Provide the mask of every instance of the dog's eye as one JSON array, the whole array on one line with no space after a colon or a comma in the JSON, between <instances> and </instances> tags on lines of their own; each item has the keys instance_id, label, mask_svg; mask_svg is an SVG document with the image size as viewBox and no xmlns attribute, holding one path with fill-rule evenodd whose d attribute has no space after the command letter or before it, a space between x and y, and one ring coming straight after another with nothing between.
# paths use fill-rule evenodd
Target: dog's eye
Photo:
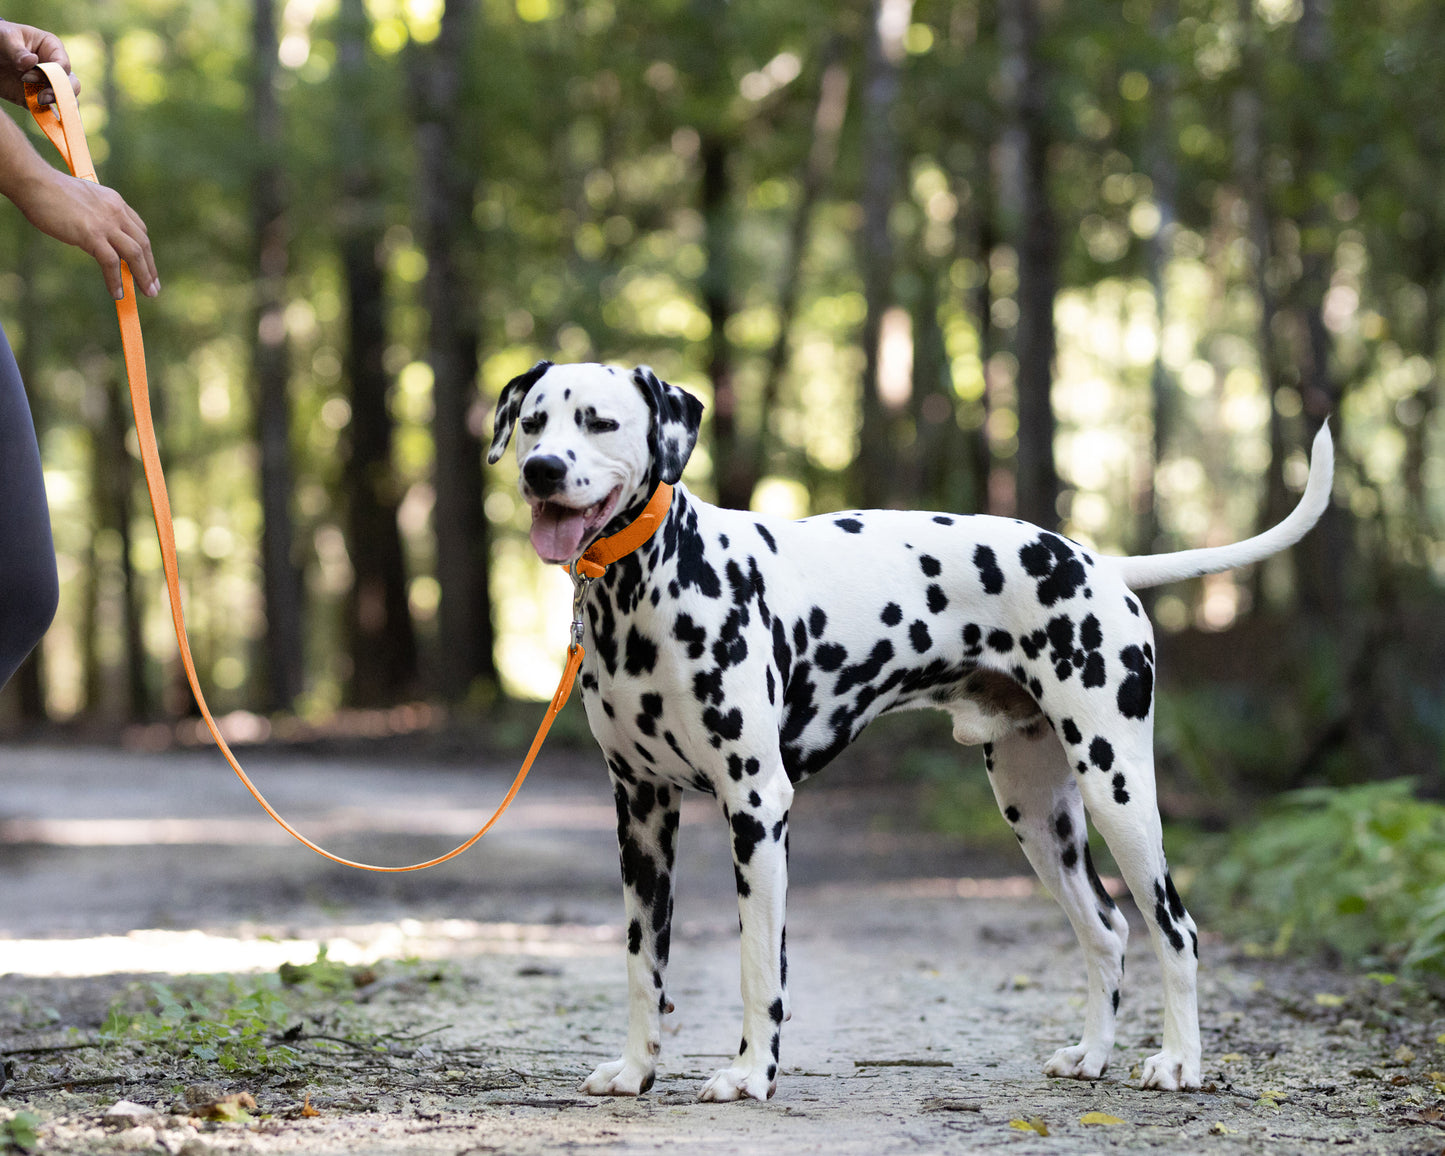
<instances>
[{"instance_id":1,"label":"dog's eye","mask_svg":"<svg viewBox=\"0 0 1445 1156\"><path fill-rule=\"evenodd\" d=\"M601 418L592 418L587 423L588 431L594 433L603 433L617 431L620 427L619 422L613 419Z\"/></svg>"},{"instance_id":2,"label":"dog's eye","mask_svg":"<svg viewBox=\"0 0 1445 1156\"><path fill-rule=\"evenodd\" d=\"M546 423L546 415L542 413L533 413L521 419L519 424L522 431L529 436L540 433Z\"/></svg>"}]
</instances>

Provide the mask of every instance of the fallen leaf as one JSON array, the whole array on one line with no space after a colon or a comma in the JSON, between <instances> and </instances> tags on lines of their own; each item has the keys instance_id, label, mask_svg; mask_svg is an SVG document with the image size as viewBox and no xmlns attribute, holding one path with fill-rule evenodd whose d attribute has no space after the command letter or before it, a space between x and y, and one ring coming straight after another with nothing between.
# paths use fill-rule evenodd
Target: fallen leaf
<instances>
[{"instance_id":1,"label":"fallen leaf","mask_svg":"<svg viewBox=\"0 0 1445 1156\"><path fill-rule=\"evenodd\" d=\"M1011 981L1011 987L1015 990L1024 990L1034 985L1034 980L1029 976L1025 974L1016 974Z\"/></svg>"},{"instance_id":2,"label":"fallen leaf","mask_svg":"<svg viewBox=\"0 0 1445 1156\"><path fill-rule=\"evenodd\" d=\"M1082 1115L1079 1122L1084 1125L1095 1125L1106 1126L1124 1124L1128 1121L1106 1113L1095 1111Z\"/></svg>"},{"instance_id":3,"label":"fallen leaf","mask_svg":"<svg viewBox=\"0 0 1445 1156\"><path fill-rule=\"evenodd\" d=\"M1238 1062L1245 1060L1245 1056L1239 1053L1229 1053L1219 1057L1219 1062L1223 1063Z\"/></svg>"},{"instance_id":4,"label":"fallen leaf","mask_svg":"<svg viewBox=\"0 0 1445 1156\"><path fill-rule=\"evenodd\" d=\"M1403 1065L1408 1065L1414 1062L1417 1057L1415 1052L1407 1046L1402 1045L1394 1052L1394 1059L1396 1063Z\"/></svg>"},{"instance_id":5,"label":"fallen leaf","mask_svg":"<svg viewBox=\"0 0 1445 1156\"><path fill-rule=\"evenodd\" d=\"M1342 1006L1345 1002L1344 997L1331 993L1317 993L1314 997L1314 1002L1321 1007L1335 1007Z\"/></svg>"},{"instance_id":6,"label":"fallen leaf","mask_svg":"<svg viewBox=\"0 0 1445 1156\"><path fill-rule=\"evenodd\" d=\"M249 1111L257 1108L256 1102L250 1094L243 1092L222 1097L210 1102L193 1106L190 1110L192 1115L205 1119L220 1122L242 1122L249 1119Z\"/></svg>"},{"instance_id":7,"label":"fallen leaf","mask_svg":"<svg viewBox=\"0 0 1445 1156\"><path fill-rule=\"evenodd\" d=\"M1209 1130L1210 1134L1217 1135L1230 1135L1237 1134L1238 1130L1230 1128L1220 1122L1216 1122L1210 1126Z\"/></svg>"},{"instance_id":8,"label":"fallen leaf","mask_svg":"<svg viewBox=\"0 0 1445 1156\"><path fill-rule=\"evenodd\" d=\"M300 1113L303 1118L319 1117L322 1114L316 1109L311 1106L309 1093L307 1093L304 1100Z\"/></svg>"},{"instance_id":9,"label":"fallen leaf","mask_svg":"<svg viewBox=\"0 0 1445 1156\"><path fill-rule=\"evenodd\" d=\"M1045 1121L1035 1115L1027 1119L1017 1118L1009 1121L1009 1126L1014 1129L1022 1131L1030 1131L1046 1137L1050 1134Z\"/></svg>"},{"instance_id":10,"label":"fallen leaf","mask_svg":"<svg viewBox=\"0 0 1445 1156\"><path fill-rule=\"evenodd\" d=\"M1388 986L1397 982L1397 976L1391 973L1383 972L1369 972L1366 977L1379 983L1383 986Z\"/></svg>"}]
</instances>

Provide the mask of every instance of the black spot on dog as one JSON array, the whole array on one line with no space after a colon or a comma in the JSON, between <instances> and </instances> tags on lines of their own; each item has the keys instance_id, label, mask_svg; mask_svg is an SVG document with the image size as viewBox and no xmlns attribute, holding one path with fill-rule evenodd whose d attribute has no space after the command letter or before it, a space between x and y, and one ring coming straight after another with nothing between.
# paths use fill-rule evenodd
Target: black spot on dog
<instances>
[{"instance_id":1,"label":"black spot on dog","mask_svg":"<svg viewBox=\"0 0 1445 1156\"><path fill-rule=\"evenodd\" d=\"M735 741L741 736L743 725L743 716L740 709L734 708L724 714L710 706L703 712L703 722L712 735L713 746L719 746L722 741Z\"/></svg>"},{"instance_id":2,"label":"black spot on dog","mask_svg":"<svg viewBox=\"0 0 1445 1156\"><path fill-rule=\"evenodd\" d=\"M930 555L922 555L919 560L921 568L926 577L937 577L941 572L941 564L938 559Z\"/></svg>"},{"instance_id":3,"label":"black spot on dog","mask_svg":"<svg viewBox=\"0 0 1445 1156\"><path fill-rule=\"evenodd\" d=\"M997 562L997 558L992 548L980 544L975 550L973 561L979 573L980 580L985 593L998 595L1004 587L1004 575Z\"/></svg>"},{"instance_id":4,"label":"black spot on dog","mask_svg":"<svg viewBox=\"0 0 1445 1156\"><path fill-rule=\"evenodd\" d=\"M897 626L902 621L903 613L900 607L897 603L890 602L883 610L880 616L882 622L889 627Z\"/></svg>"},{"instance_id":5,"label":"black spot on dog","mask_svg":"<svg viewBox=\"0 0 1445 1156\"><path fill-rule=\"evenodd\" d=\"M683 613L676 618L673 630L673 638L686 645L688 657L695 660L701 657L705 652L707 630L692 619L690 615Z\"/></svg>"},{"instance_id":6,"label":"black spot on dog","mask_svg":"<svg viewBox=\"0 0 1445 1156\"><path fill-rule=\"evenodd\" d=\"M948 607L949 601L941 587L937 584L931 584L928 588L926 593L928 610L934 614L938 614Z\"/></svg>"},{"instance_id":7,"label":"black spot on dog","mask_svg":"<svg viewBox=\"0 0 1445 1156\"><path fill-rule=\"evenodd\" d=\"M771 1020L776 1024L780 1024L783 1022L784 1010L781 998L776 998L770 1006L769 1013Z\"/></svg>"},{"instance_id":8,"label":"black spot on dog","mask_svg":"<svg viewBox=\"0 0 1445 1156\"><path fill-rule=\"evenodd\" d=\"M1140 616L1140 610L1138 605L1132 597L1125 596L1124 601L1131 614L1135 616Z\"/></svg>"},{"instance_id":9,"label":"black spot on dog","mask_svg":"<svg viewBox=\"0 0 1445 1156\"><path fill-rule=\"evenodd\" d=\"M1117 988L1112 991L1112 1008L1115 1014L1117 1014L1120 1003L1120 992Z\"/></svg>"},{"instance_id":10,"label":"black spot on dog","mask_svg":"<svg viewBox=\"0 0 1445 1156\"><path fill-rule=\"evenodd\" d=\"M1011 823L1017 823L1021 816L1017 807L1010 805L1005 809L1004 814L1007 820Z\"/></svg>"},{"instance_id":11,"label":"black spot on dog","mask_svg":"<svg viewBox=\"0 0 1445 1156\"><path fill-rule=\"evenodd\" d=\"M731 824L733 834L734 856L737 863L748 864L758 843L766 837L767 831L765 826L753 816L744 812L739 812L732 815Z\"/></svg>"},{"instance_id":12,"label":"black spot on dog","mask_svg":"<svg viewBox=\"0 0 1445 1156\"><path fill-rule=\"evenodd\" d=\"M1070 815L1066 812L1061 812L1057 817L1055 823L1055 830L1056 834L1061 841L1067 841L1071 838L1073 829Z\"/></svg>"},{"instance_id":13,"label":"black spot on dog","mask_svg":"<svg viewBox=\"0 0 1445 1156\"><path fill-rule=\"evenodd\" d=\"M935 515L932 520L934 523L946 526L950 526L954 524L954 519L950 517L942 515Z\"/></svg>"},{"instance_id":14,"label":"black spot on dog","mask_svg":"<svg viewBox=\"0 0 1445 1156\"><path fill-rule=\"evenodd\" d=\"M1147 719L1151 708L1154 677L1148 644L1142 651L1138 645L1130 645L1120 652L1120 660L1129 672L1121 683L1117 695L1117 704L1121 714L1128 718Z\"/></svg>"},{"instance_id":15,"label":"black spot on dog","mask_svg":"<svg viewBox=\"0 0 1445 1156\"><path fill-rule=\"evenodd\" d=\"M990 648L1000 653L1006 653L1013 648L1014 642L1012 635L1007 631L1000 629L995 629L989 633L987 641Z\"/></svg>"},{"instance_id":16,"label":"black spot on dog","mask_svg":"<svg viewBox=\"0 0 1445 1156\"><path fill-rule=\"evenodd\" d=\"M1130 797L1126 789L1126 781L1123 773L1116 773L1112 779L1113 795L1114 801L1120 805L1128 804Z\"/></svg>"},{"instance_id":17,"label":"black spot on dog","mask_svg":"<svg viewBox=\"0 0 1445 1156\"><path fill-rule=\"evenodd\" d=\"M1170 913L1177 920L1182 920L1185 914L1185 909L1174 885L1170 873L1166 870L1164 878L1165 882L1165 890Z\"/></svg>"},{"instance_id":18,"label":"black spot on dog","mask_svg":"<svg viewBox=\"0 0 1445 1156\"><path fill-rule=\"evenodd\" d=\"M1115 755L1111 744L1101 736L1096 736L1092 741L1089 748L1089 758L1093 765L1106 772L1110 770L1114 762Z\"/></svg>"},{"instance_id":19,"label":"black spot on dog","mask_svg":"<svg viewBox=\"0 0 1445 1156\"><path fill-rule=\"evenodd\" d=\"M1077 848L1070 842L1065 848L1061 856L1061 860L1063 867L1067 870L1071 870L1076 867L1078 860L1078 855Z\"/></svg>"},{"instance_id":20,"label":"black spot on dog","mask_svg":"<svg viewBox=\"0 0 1445 1156\"><path fill-rule=\"evenodd\" d=\"M845 518L841 518L834 521L834 525L850 534L860 534L863 528L863 523L857 519Z\"/></svg>"},{"instance_id":21,"label":"black spot on dog","mask_svg":"<svg viewBox=\"0 0 1445 1156\"><path fill-rule=\"evenodd\" d=\"M1090 851L1087 843L1085 843L1083 853L1087 877L1092 889L1104 908L1111 911L1116 909L1116 903L1103 884L1094 867ZM1105 921L1112 931L1112 925L1106 917Z\"/></svg>"},{"instance_id":22,"label":"black spot on dog","mask_svg":"<svg viewBox=\"0 0 1445 1156\"><path fill-rule=\"evenodd\" d=\"M775 555L779 552L775 539L769 530L762 523L756 523L755 528L760 536L768 547L771 553Z\"/></svg>"},{"instance_id":23,"label":"black spot on dog","mask_svg":"<svg viewBox=\"0 0 1445 1156\"><path fill-rule=\"evenodd\" d=\"M926 652L932 645L932 639L926 624L921 620L916 620L909 629L910 641L915 651L922 653Z\"/></svg>"},{"instance_id":24,"label":"black spot on dog","mask_svg":"<svg viewBox=\"0 0 1445 1156\"><path fill-rule=\"evenodd\" d=\"M814 606L810 612L808 622L808 628L811 635L814 639L820 638L826 628L827 622L827 615L820 606Z\"/></svg>"},{"instance_id":25,"label":"black spot on dog","mask_svg":"<svg viewBox=\"0 0 1445 1156\"><path fill-rule=\"evenodd\" d=\"M1078 745L1082 740L1082 735L1077 726L1071 718L1064 718L1060 725L1060 730L1065 741L1071 745Z\"/></svg>"},{"instance_id":26,"label":"black spot on dog","mask_svg":"<svg viewBox=\"0 0 1445 1156\"><path fill-rule=\"evenodd\" d=\"M656 643L642 635L635 626L631 626L626 639L625 648L625 669L628 674L635 676L652 673L658 657L658 648Z\"/></svg>"},{"instance_id":27,"label":"black spot on dog","mask_svg":"<svg viewBox=\"0 0 1445 1156\"><path fill-rule=\"evenodd\" d=\"M828 672L834 672L840 668L847 657L847 651L843 646L835 643L823 643L817 649L815 655L815 662L819 669Z\"/></svg>"},{"instance_id":28,"label":"black spot on dog","mask_svg":"<svg viewBox=\"0 0 1445 1156\"><path fill-rule=\"evenodd\" d=\"M842 696L855 686L867 684L877 677L884 666L894 655L894 647L890 641L884 639L878 641L866 660L843 669L834 688L834 695Z\"/></svg>"},{"instance_id":29,"label":"black spot on dog","mask_svg":"<svg viewBox=\"0 0 1445 1156\"><path fill-rule=\"evenodd\" d=\"M642 928L639 920L633 919L630 923L628 933L628 952L635 955L641 952Z\"/></svg>"},{"instance_id":30,"label":"black spot on dog","mask_svg":"<svg viewBox=\"0 0 1445 1156\"><path fill-rule=\"evenodd\" d=\"M1176 952L1182 952L1184 948L1184 940L1168 910L1166 893L1161 882L1156 880L1155 885L1156 906L1154 910L1155 921L1162 933Z\"/></svg>"},{"instance_id":31,"label":"black spot on dog","mask_svg":"<svg viewBox=\"0 0 1445 1156\"><path fill-rule=\"evenodd\" d=\"M1027 573L1038 580L1037 595L1041 606L1050 607L1059 601L1072 598L1079 588L1085 584L1086 578L1084 567L1068 543L1057 535L1043 531L1037 540L1021 548L1019 554L1020 561Z\"/></svg>"}]
</instances>

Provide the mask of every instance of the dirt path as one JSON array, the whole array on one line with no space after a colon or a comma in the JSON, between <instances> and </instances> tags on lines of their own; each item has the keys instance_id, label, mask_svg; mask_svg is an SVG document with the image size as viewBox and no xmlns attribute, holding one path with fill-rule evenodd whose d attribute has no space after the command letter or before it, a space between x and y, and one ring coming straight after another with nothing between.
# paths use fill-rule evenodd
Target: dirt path
<instances>
[{"instance_id":1,"label":"dirt path","mask_svg":"<svg viewBox=\"0 0 1445 1156\"><path fill-rule=\"evenodd\" d=\"M0 750L0 977L0 1052L11 1052L11 1081L0 1110L39 1116L40 1150L391 1154L701 1151L958 1152L1004 1148L1018 1153L1115 1151L1441 1153L1445 1019L1438 1007L1379 980L1250 960L1206 935L1200 972L1207 1090L1182 1096L1142 1092L1131 1073L1158 1042L1159 978L1141 928L1132 939L1115 1066L1093 1086L1041 1077L1042 1061L1079 1031L1083 965L1062 915L1021 878L1022 858L1001 864L915 830L905 793L808 784L794 808L789 944L794 1016L785 1033L779 1094L770 1104L700 1105L695 1093L738 1036L737 924L724 831L708 800L685 812L679 864L678 918L662 1066L655 1090L639 1100L595 1100L574 1092L579 1078L621 1046L625 983L611 803L603 777L575 774L565 754L544 765L496 834L458 862L418 876L368 876L336 868L266 829L210 755L154 757L96 751ZM421 958L439 964L382 964L349 1020L413 1041L385 1055L298 1078L214 1075L214 1087L190 1090L191 1102L238 1090L259 1103L248 1122L203 1125L187 1106L184 1082L140 1062L118 1083L45 1088L84 1077L90 1053L34 1051L94 1035L110 1003L145 971L230 971L313 960L320 941L340 960ZM279 804L348 853L397 862L437 853L504 789L506 769L365 765L256 759L255 774ZM157 1112L107 1124L102 1114L121 1097Z\"/></svg>"}]
</instances>

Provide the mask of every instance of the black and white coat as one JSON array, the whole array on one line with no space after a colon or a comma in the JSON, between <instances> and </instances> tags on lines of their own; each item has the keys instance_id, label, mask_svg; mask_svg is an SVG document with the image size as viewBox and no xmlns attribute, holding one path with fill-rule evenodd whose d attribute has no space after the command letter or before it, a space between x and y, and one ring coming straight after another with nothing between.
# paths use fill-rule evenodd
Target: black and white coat
<instances>
[{"instance_id":1,"label":"black and white coat","mask_svg":"<svg viewBox=\"0 0 1445 1156\"><path fill-rule=\"evenodd\" d=\"M1085 811L1110 847L1149 928L1164 974L1164 1046L1143 1066L1144 1087L1198 1088L1201 1062L1196 1003L1197 934L1168 874L1155 798L1151 736L1156 656L1153 633L1133 589L1258 561L1302 537L1329 501L1333 450L1325 428L1316 441L1309 484L1299 508L1274 530L1234 546L1133 559L1103 556L1048 531L1009 518L895 511L854 511L791 521L714 507L678 484L664 524L645 546L611 566L585 597L587 658L580 677L589 724L604 753L614 787L628 929L629 1025L622 1057L599 1067L581 1086L589 1093L636 1095L653 1084L660 1041L673 904L671 883L683 790L715 795L730 826L741 920L743 1024L736 1058L704 1084L702 1099L768 1098L776 1089L782 1023L789 1017L784 923L789 812L795 785L823 767L884 711L931 707L950 713L958 742L982 745L996 800L1046 889L1061 903L1083 948L1089 980L1083 1036L1046 1062L1048 1075L1097 1079L1110 1063L1128 927L1089 861ZM542 363L507 386L500 400L490 461L501 457L516 425L522 492L534 508L534 543L546 561L569 562L593 539L627 524L661 481L676 483L697 436L701 405L648 370Z\"/></svg>"}]
</instances>

